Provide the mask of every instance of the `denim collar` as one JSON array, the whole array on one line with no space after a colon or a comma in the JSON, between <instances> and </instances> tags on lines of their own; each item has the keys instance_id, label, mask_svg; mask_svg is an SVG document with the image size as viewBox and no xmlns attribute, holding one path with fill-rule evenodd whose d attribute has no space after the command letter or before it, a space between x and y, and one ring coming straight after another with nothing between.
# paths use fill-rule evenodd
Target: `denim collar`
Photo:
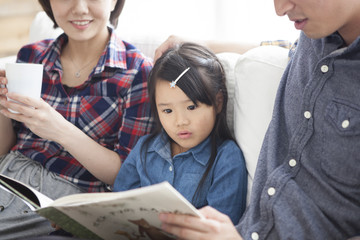
<instances>
[{"instance_id":1,"label":"denim collar","mask_svg":"<svg viewBox=\"0 0 360 240\"><path fill-rule=\"evenodd\" d=\"M183 158L187 158L191 156L199 163L205 166L207 163L211 154L211 150L210 137L208 137L202 142L198 145L192 148L185 152L178 154L172 158L171 156L170 139L168 135L163 131L161 134L157 135L154 139L150 144L148 150L148 152L155 152L160 155L160 157L171 163L173 162L173 159Z\"/></svg>"}]
</instances>

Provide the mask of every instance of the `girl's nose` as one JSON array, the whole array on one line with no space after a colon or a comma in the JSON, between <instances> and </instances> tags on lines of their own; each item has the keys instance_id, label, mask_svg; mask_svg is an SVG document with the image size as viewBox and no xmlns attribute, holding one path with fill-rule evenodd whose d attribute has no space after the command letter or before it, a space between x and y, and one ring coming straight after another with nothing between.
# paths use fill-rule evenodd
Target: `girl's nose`
<instances>
[{"instance_id":1,"label":"girl's nose","mask_svg":"<svg viewBox=\"0 0 360 240\"><path fill-rule=\"evenodd\" d=\"M176 119L176 125L179 126L185 126L189 124L190 122L188 118L185 114L179 113L181 114L177 114Z\"/></svg>"},{"instance_id":2,"label":"girl's nose","mask_svg":"<svg viewBox=\"0 0 360 240\"><path fill-rule=\"evenodd\" d=\"M274 0L274 4L276 13L278 16L284 16L288 14L286 13L294 7L294 3L290 0Z\"/></svg>"}]
</instances>

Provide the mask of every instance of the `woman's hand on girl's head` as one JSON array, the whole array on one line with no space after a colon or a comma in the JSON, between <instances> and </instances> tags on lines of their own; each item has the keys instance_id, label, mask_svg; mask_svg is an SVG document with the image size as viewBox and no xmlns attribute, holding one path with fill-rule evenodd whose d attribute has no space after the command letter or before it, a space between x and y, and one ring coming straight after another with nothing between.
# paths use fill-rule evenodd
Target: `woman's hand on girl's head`
<instances>
[{"instance_id":1,"label":"woman's hand on girl's head","mask_svg":"<svg viewBox=\"0 0 360 240\"><path fill-rule=\"evenodd\" d=\"M166 213L160 213L159 218L162 223L162 229L167 232L172 234L182 239L219 239L224 240L228 239L235 240L242 240L242 239L229 217L227 215L223 214L211 207L207 206L199 210L205 218L202 218L186 215Z\"/></svg>"},{"instance_id":2,"label":"woman's hand on girl's head","mask_svg":"<svg viewBox=\"0 0 360 240\"><path fill-rule=\"evenodd\" d=\"M154 61L155 63L156 61L156 60L162 56L164 52L165 52L169 49L177 45L178 44L183 43L185 40L177 36L173 35L171 35L155 50Z\"/></svg>"},{"instance_id":3,"label":"woman's hand on girl's head","mask_svg":"<svg viewBox=\"0 0 360 240\"><path fill-rule=\"evenodd\" d=\"M65 128L69 122L59 113L41 98L37 99L14 93L8 93L7 96L11 99L18 102L8 101L6 99L1 99L1 105L8 109L2 109L1 113L7 117L12 119L23 123L35 134L45 139L46 139L58 142L62 132L64 132ZM8 108L18 113L9 112Z\"/></svg>"}]
</instances>

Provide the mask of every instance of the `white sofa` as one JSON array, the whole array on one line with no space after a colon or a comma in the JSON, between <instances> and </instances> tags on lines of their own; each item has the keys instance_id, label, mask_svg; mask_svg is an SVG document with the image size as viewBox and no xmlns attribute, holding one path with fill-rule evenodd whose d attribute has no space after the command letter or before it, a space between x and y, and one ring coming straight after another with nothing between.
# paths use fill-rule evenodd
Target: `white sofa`
<instances>
[{"instance_id":1,"label":"white sofa","mask_svg":"<svg viewBox=\"0 0 360 240\"><path fill-rule=\"evenodd\" d=\"M280 47L272 46L262 46L250 50L244 54L230 53L221 53L217 55L224 66L226 72L229 95L228 112L230 126L234 131L234 135L245 156L249 183L248 200L249 197L258 157L263 139L268 125L271 119L273 104L275 97L277 87L288 60L288 50ZM30 31L29 43L46 38L55 37L63 31L59 30L53 30L51 21L44 12L40 12L33 21ZM163 41L155 36L151 38L147 35L140 39L138 32L134 38L131 34L121 35L123 39L135 45L147 55L153 57L155 49ZM10 57L0 58L0 68L2 68L6 62L15 62L15 56L8 56Z\"/></svg>"}]
</instances>

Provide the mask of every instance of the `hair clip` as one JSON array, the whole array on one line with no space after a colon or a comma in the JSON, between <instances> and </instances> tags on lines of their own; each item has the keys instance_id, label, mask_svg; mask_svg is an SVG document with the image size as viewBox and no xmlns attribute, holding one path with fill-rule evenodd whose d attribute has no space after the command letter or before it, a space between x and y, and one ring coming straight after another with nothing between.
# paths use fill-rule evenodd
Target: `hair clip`
<instances>
[{"instance_id":1,"label":"hair clip","mask_svg":"<svg viewBox=\"0 0 360 240\"><path fill-rule=\"evenodd\" d=\"M170 83L170 88L175 88L176 84L181 77L191 68L189 67L183 71L177 78Z\"/></svg>"}]
</instances>

